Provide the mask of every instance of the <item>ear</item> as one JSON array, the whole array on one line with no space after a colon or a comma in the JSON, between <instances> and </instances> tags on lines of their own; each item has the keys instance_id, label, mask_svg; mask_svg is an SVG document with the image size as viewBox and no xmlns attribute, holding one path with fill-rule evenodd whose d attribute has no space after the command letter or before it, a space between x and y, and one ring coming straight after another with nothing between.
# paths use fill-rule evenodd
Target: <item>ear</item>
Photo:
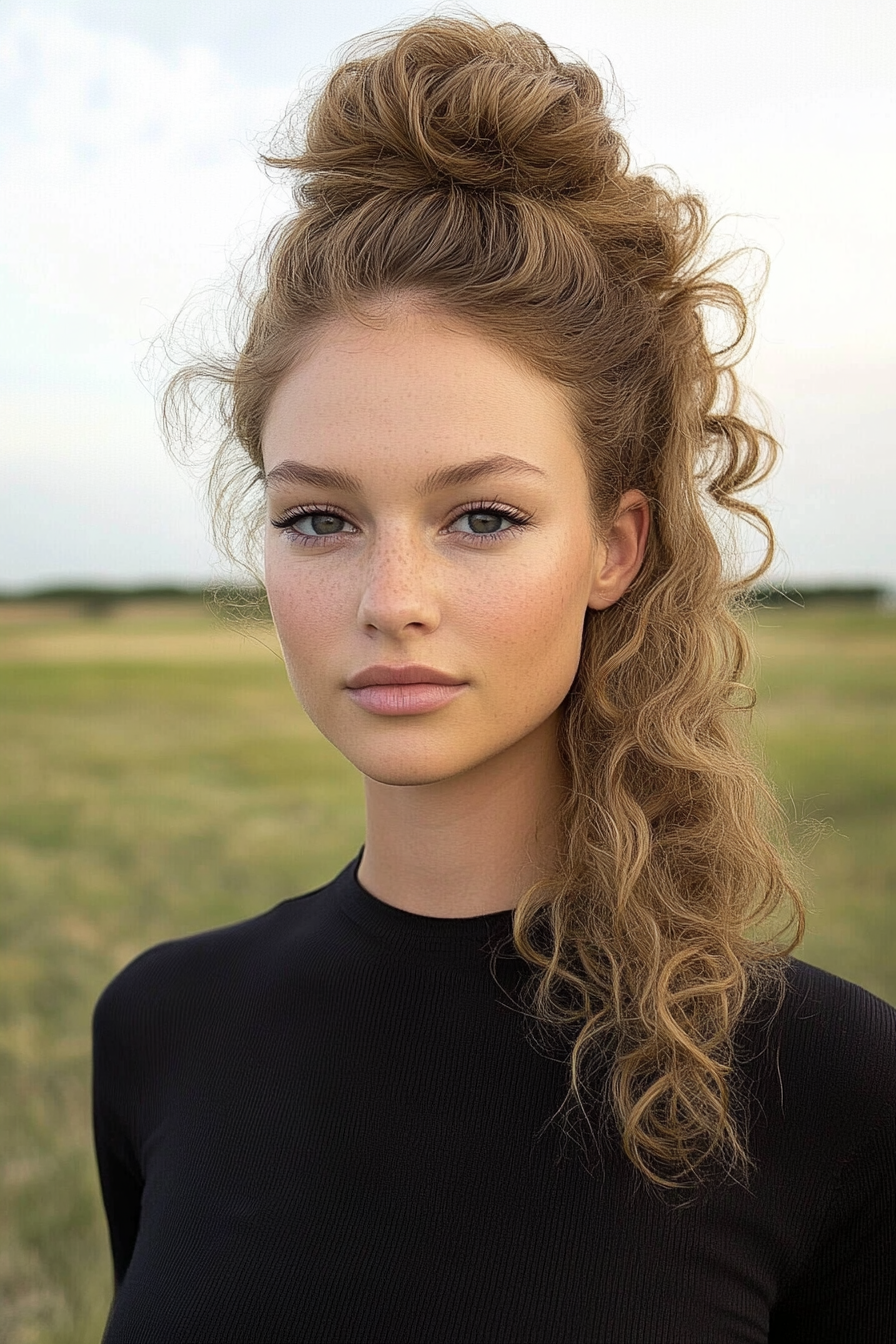
<instances>
[{"instance_id":1,"label":"ear","mask_svg":"<svg viewBox=\"0 0 896 1344\"><path fill-rule=\"evenodd\" d=\"M629 587L636 577L643 563L650 523L650 507L646 496L639 490L629 490L621 497L615 519L598 546L592 588L587 606L596 609L604 609L614 604Z\"/></svg>"}]
</instances>

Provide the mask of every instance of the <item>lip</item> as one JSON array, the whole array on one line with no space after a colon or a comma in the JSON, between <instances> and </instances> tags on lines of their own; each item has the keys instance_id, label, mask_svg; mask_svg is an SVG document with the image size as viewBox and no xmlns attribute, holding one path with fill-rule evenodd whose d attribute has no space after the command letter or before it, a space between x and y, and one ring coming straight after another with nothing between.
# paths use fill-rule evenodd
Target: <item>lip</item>
<instances>
[{"instance_id":1,"label":"lip","mask_svg":"<svg viewBox=\"0 0 896 1344\"><path fill-rule=\"evenodd\" d=\"M355 703L366 710L376 714L390 716L423 714L438 709L454 700L466 690L466 683L451 683L415 682L411 683L398 683L374 684L357 688L347 688L349 695Z\"/></svg>"},{"instance_id":2,"label":"lip","mask_svg":"<svg viewBox=\"0 0 896 1344\"><path fill-rule=\"evenodd\" d=\"M372 665L353 675L346 682L347 688L352 690L377 686L401 686L427 684L441 686L461 686L465 684L463 680L434 668L418 664L404 665Z\"/></svg>"}]
</instances>

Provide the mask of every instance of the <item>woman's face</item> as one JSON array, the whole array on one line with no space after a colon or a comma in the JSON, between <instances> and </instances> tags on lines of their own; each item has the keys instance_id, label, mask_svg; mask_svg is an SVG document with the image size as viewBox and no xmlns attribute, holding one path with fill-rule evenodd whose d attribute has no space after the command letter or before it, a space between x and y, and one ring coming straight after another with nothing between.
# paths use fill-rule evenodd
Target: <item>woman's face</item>
<instances>
[{"instance_id":1,"label":"woman's face","mask_svg":"<svg viewBox=\"0 0 896 1344\"><path fill-rule=\"evenodd\" d=\"M557 712L577 673L586 608L616 601L627 551L610 537L602 544L594 536L587 484L570 412L556 388L474 334L449 329L430 315L404 311L378 329L347 320L332 325L283 380L272 400L262 438L267 497L266 580L269 600L294 691L318 729L366 776L386 784L424 784L459 775L534 736L556 731ZM451 687L365 688L350 685L372 666L397 668L422 664L456 683ZM427 682L427 672L410 672L414 682Z\"/></svg>"}]
</instances>

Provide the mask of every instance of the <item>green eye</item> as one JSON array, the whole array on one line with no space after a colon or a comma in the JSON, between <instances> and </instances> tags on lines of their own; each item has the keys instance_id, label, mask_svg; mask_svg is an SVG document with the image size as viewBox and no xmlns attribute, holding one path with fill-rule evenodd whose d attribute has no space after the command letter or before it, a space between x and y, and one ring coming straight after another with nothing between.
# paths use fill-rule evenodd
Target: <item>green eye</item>
<instances>
[{"instance_id":1,"label":"green eye","mask_svg":"<svg viewBox=\"0 0 896 1344\"><path fill-rule=\"evenodd\" d=\"M271 520L275 528L290 534L304 542L312 542L316 539L322 539L343 534L343 527L349 526L348 521L340 514L331 511L318 509L291 513L284 518Z\"/></svg>"},{"instance_id":2,"label":"green eye","mask_svg":"<svg viewBox=\"0 0 896 1344\"><path fill-rule=\"evenodd\" d=\"M323 536L337 534L346 520L337 515L325 513L312 513L295 520L294 526L298 530L298 524L307 521L311 527L311 535L318 535Z\"/></svg>"},{"instance_id":3,"label":"green eye","mask_svg":"<svg viewBox=\"0 0 896 1344\"><path fill-rule=\"evenodd\" d=\"M476 511L461 516L470 519L470 530L478 534L487 534L499 531L506 520L500 514L483 511Z\"/></svg>"}]
</instances>

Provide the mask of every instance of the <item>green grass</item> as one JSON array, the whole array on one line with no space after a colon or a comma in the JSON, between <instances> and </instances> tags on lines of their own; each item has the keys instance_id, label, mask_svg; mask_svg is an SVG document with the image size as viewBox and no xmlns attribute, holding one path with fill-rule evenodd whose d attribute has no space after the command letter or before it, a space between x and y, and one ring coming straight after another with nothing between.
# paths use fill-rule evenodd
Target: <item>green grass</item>
<instances>
[{"instance_id":1,"label":"green grass","mask_svg":"<svg viewBox=\"0 0 896 1344\"><path fill-rule=\"evenodd\" d=\"M896 612L832 607L825 609L771 609L759 612L754 632L759 653L757 735L765 750L771 774L791 819L826 822L808 855L806 875L810 908L806 937L797 955L860 984L896 1004L896 657Z\"/></svg>"},{"instance_id":2,"label":"green grass","mask_svg":"<svg viewBox=\"0 0 896 1344\"><path fill-rule=\"evenodd\" d=\"M198 609L125 611L96 621L37 611L5 614L0 628L0 728L4 749L0 788L0 1138L3 1193L0 1212L0 1337L12 1344L97 1344L110 1294L109 1259L93 1164L89 1119L89 1018L99 990L122 964L153 942L243 917L329 879L359 847L363 836L362 796L357 775L315 731L297 708L268 631L250 640L216 625ZM813 909L801 955L896 1001L896 773L892 761L896 720L896 615L866 609L762 610L754 619L760 656L758 734L791 817L828 821L808 859Z\"/></svg>"}]
</instances>

